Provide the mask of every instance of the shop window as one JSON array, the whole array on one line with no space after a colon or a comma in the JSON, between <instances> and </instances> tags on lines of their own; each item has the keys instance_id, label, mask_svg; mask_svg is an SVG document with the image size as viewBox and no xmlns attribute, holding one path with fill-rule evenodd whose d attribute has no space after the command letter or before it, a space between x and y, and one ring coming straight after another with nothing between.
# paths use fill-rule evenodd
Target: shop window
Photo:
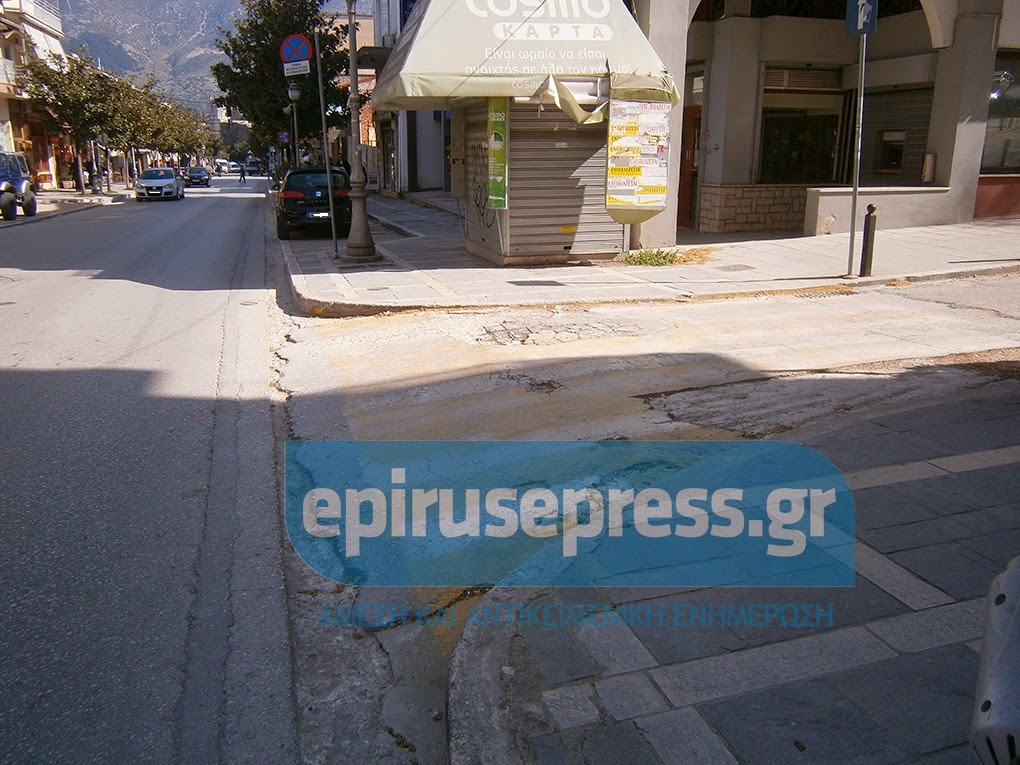
<instances>
[{"instance_id":1,"label":"shop window","mask_svg":"<svg viewBox=\"0 0 1020 765\"><path fill-rule=\"evenodd\" d=\"M705 77L701 71L697 73L688 73L686 77L686 90L684 98L684 107L688 106L703 105Z\"/></svg>"},{"instance_id":2,"label":"shop window","mask_svg":"<svg viewBox=\"0 0 1020 765\"><path fill-rule=\"evenodd\" d=\"M902 130L881 131L877 153L878 163L877 172L885 174L901 174L903 169L904 148L906 141L906 131Z\"/></svg>"},{"instance_id":3,"label":"shop window","mask_svg":"<svg viewBox=\"0 0 1020 765\"><path fill-rule=\"evenodd\" d=\"M1001 52L997 54L989 98L989 109L981 171L985 173L1020 173L1020 81L1020 52Z\"/></svg>"},{"instance_id":4,"label":"shop window","mask_svg":"<svg viewBox=\"0 0 1020 765\"><path fill-rule=\"evenodd\" d=\"M842 94L785 94L765 93L762 113L759 181L763 183L822 183L835 181L839 125L843 101Z\"/></svg>"}]
</instances>

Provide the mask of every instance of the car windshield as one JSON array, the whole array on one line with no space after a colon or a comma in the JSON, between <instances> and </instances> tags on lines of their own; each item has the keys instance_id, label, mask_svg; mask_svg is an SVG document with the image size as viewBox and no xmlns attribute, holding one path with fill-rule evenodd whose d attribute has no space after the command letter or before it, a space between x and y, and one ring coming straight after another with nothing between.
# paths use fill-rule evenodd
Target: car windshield
<instances>
[{"instance_id":1,"label":"car windshield","mask_svg":"<svg viewBox=\"0 0 1020 765\"><path fill-rule=\"evenodd\" d=\"M203 168L193 167L188 170L188 174L193 175L200 175L206 172Z\"/></svg>"},{"instance_id":2,"label":"car windshield","mask_svg":"<svg viewBox=\"0 0 1020 765\"><path fill-rule=\"evenodd\" d=\"M294 174L288 177L285 186L287 190L305 191L326 188L327 186L327 179L325 171L321 172L311 172ZM346 174L340 171L333 171L332 176L332 182L335 188L342 188L347 186L347 179Z\"/></svg>"},{"instance_id":3,"label":"car windshield","mask_svg":"<svg viewBox=\"0 0 1020 765\"><path fill-rule=\"evenodd\" d=\"M146 180L161 179L159 180L171 179L174 177L172 169L167 168L150 168L142 171L141 178Z\"/></svg>"}]
</instances>

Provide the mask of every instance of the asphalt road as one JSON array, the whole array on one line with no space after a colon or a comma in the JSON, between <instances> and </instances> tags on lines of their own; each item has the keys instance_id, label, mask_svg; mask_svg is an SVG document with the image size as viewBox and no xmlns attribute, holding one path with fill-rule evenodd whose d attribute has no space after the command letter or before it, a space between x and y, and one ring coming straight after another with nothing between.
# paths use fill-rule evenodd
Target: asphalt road
<instances>
[{"instance_id":1,"label":"asphalt road","mask_svg":"<svg viewBox=\"0 0 1020 765\"><path fill-rule=\"evenodd\" d=\"M189 190L184 201L124 203L0 231L0 441L2 565L0 569L0 762L9 763L289 762L296 759L292 686L282 579L269 393L269 357L265 274L264 181L216 180L212 190Z\"/></svg>"}]
</instances>

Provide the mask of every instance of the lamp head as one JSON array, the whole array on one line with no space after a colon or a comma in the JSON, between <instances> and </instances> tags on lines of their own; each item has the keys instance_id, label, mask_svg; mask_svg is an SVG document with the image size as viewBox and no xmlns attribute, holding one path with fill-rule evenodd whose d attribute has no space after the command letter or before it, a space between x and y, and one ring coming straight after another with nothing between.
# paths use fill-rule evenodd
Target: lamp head
<instances>
[{"instance_id":1,"label":"lamp head","mask_svg":"<svg viewBox=\"0 0 1020 765\"><path fill-rule=\"evenodd\" d=\"M291 101L295 103L299 100L301 93L299 85L294 81L292 80L288 82L288 90L287 88L288 95Z\"/></svg>"}]
</instances>

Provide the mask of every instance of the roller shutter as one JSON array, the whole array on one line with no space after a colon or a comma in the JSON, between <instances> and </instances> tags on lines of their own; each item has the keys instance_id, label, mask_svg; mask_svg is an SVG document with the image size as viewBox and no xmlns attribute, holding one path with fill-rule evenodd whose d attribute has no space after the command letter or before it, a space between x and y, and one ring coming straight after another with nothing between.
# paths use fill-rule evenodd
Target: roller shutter
<instances>
[{"instance_id":1,"label":"roller shutter","mask_svg":"<svg viewBox=\"0 0 1020 765\"><path fill-rule=\"evenodd\" d=\"M488 184L488 160L487 109L482 106L465 110L465 137L466 159L465 165L466 213L466 240L480 251L487 253L490 258L498 261L502 255L499 227L496 218L496 212L487 208Z\"/></svg>"},{"instance_id":2,"label":"roller shutter","mask_svg":"<svg viewBox=\"0 0 1020 765\"><path fill-rule=\"evenodd\" d=\"M579 125L554 106L540 111L537 106L513 104L509 114L509 173L508 177L509 257L551 256L557 260L565 260L571 257L597 255L611 256L623 250L623 226L612 219L605 210L605 187L607 128L605 123L589 126Z\"/></svg>"}]
</instances>

